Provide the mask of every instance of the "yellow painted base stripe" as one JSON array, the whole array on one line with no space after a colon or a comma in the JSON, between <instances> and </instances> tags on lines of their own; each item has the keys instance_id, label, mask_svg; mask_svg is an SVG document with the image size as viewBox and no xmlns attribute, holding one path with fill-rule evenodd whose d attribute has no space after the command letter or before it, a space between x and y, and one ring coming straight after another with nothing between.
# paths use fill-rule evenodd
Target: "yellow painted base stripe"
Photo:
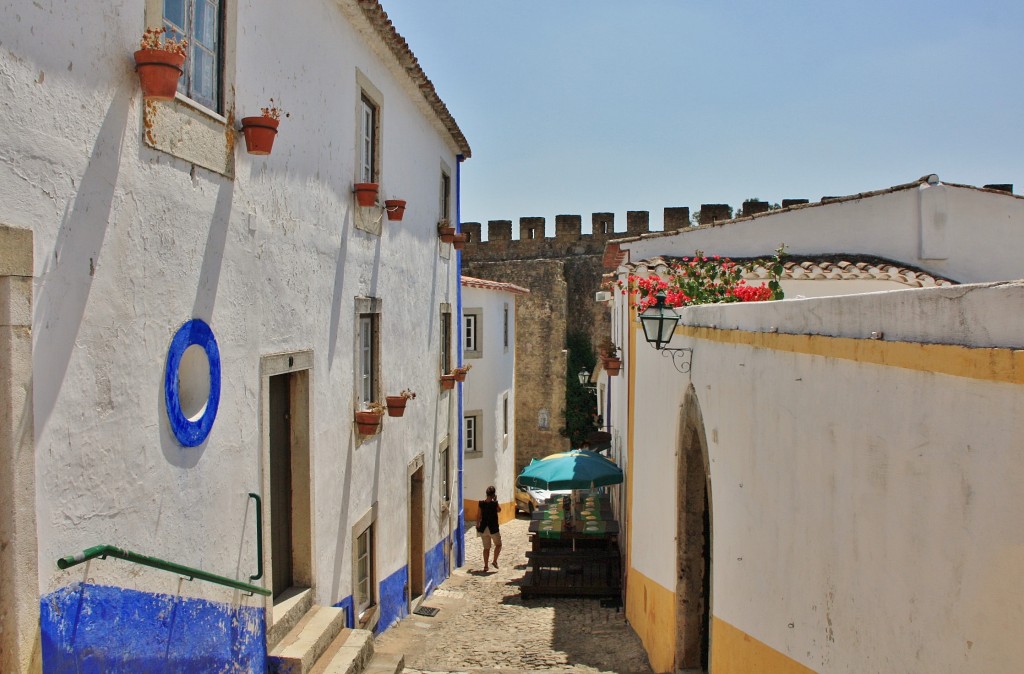
<instances>
[{"instance_id":1,"label":"yellow painted base stripe","mask_svg":"<svg viewBox=\"0 0 1024 674\"><path fill-rule=\"evenodd\" d=\"M811 674L815 674L815 670L810 669L724 621L713 617L711 640L711 674Z\"/></svg>"},{"instance_id":2,"label":"yellow painted base stripe","mask_svg":"<svg viewBox=\"0 0 1024 674\"><path fill-rule=\"evenodd\" d=\"M635 569L630 568L627 574L626 617L633 629L640 638L654 672L669 672L674 671L676 625L676 606L675 593L666 589Z\"/></svg>"},{"instance_id":3,"label":"yellow painted base stripe","mask_svg":"<svg viewBox=\"0 0 1024 674\"><path fill-rule=\"evenodd\" d=\"M479 511L478 500L472 500L464 499L463 505L464 511L464 518L467 523L475 523L479 518ZM515 501L500 504L499 519L499 525L515 519Z\"/></svg>"},{"instance_id":4,"label":"yellow painted base stripe","mask_svg":"<svg viewBox=\"0 0 1024 674\"><path fill-rule=\"evenodd\" d=\"M969 347L956 345L859 339L814 335L770 333L683 326L676 333L697 339L807 355L837 358L859 362L1003 383L1024 384L1024 349Z\"/></svg>"}]
</instances>

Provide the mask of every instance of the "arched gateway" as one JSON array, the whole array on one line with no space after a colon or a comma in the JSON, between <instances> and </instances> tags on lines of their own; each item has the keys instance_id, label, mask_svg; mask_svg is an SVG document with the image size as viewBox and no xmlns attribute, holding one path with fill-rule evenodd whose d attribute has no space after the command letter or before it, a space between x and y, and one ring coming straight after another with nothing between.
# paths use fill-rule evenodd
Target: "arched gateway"
<instances>
[{"instance_id":1,"label":"arched gateway","mask_svg":"<svg viewBox=\"0 0 1024 674\"><path fill-rule=\"evenodd\" d=\"M686 672L709 672L712 558L712 526L708 451L701 412L695 391L691 384L686 394L680 413L680 443L677 455L677 526L676 645L676 669Z\"/></svg>"}]
</instances>

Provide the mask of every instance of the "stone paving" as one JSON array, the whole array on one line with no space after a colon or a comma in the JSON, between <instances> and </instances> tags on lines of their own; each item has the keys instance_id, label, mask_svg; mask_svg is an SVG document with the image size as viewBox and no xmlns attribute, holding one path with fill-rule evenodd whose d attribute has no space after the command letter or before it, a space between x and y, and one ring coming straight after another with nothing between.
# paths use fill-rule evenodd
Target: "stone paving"
<instances>
[{"instance_id":1,"label":"stone paving","mask_svg":"<svg viewBox=\"0 0 1024 674\"><path fill-rule=\"evenodd\" d=\"M482 573L482 545L472 529L467 536L467 562L422 603L441 610L433 617L410 615L376 639L376 652L405 654L406 674L525 672L599 672L634 673L652 672L639 639L626 622L623 609L603 608L598 599L542 598L521 601L518 588L525 574L528 518L524 516L501 526L503 546L498 569Z\"/></svg>"}]
</instances>

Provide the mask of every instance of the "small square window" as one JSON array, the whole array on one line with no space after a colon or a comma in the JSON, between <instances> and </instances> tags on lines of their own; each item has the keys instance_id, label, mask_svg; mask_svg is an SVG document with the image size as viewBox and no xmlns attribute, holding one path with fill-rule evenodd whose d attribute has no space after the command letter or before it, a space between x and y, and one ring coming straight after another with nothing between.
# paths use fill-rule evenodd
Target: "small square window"
<instances>
[{"instance_id":1,"label":"small square window","mask_svg":"<svg viewBox=\"0 0 1024 674\"><path fill-rule=\"evenodd\" d=\"M463 425L463 430L464 450L466 454L482 452L482 448L479 437L480 429L480 413L464 414Z\"/></svg>"},{"instance_id":2,"label":"small square window","mask_svg":"<svg viewBox=\"0 0 1024 674\"><path fill-rule=\"evenodd\" d=\"M463 323L462 327L463 337L462 343L464 356L468 358L481 358L483 350L483 321L482 310L478 308L463 309Z\"/></svg>"},{"instance_id":3,"label":"small square window","mask_svg":"<svg viewBox=\"0 0 1024 674\"><path fill-rule=\"evenodd\" d=\"M178 91L214 112L222 112L221 90L222 86L222 48L223 2L219 0L163 0L163 25L170 37L188 39L188 57L185 63L185 71L179 80Z\"/></svg>"},{"instance_id":4,"label":"small square window","mask_svg":"<svg viewBox=\"0 0 1024 674\"><path fill-rule=\"evenodd\" d=\"M442 501L447 504L451 499L450 473L451 472L449 447L447 439L440 445L438 467L440 472L439 479L439 490Z\"/></svg>"}]
</instances>

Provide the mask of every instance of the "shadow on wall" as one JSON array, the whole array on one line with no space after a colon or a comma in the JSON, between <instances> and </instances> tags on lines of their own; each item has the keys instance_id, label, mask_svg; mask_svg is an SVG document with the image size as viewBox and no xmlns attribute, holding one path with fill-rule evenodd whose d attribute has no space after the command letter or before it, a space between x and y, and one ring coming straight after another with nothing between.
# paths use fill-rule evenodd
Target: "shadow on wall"
<instances>
[{"instance_id":1,"label":"shadow on wall","mask_svg":"<svg viewBox=\"0 0 1024 674\"><path fill-rule=\"evenodd\" d=\"M136 85L127 80L115 93L100 128L72 205L64 217L57 234L54 250L46 258L40 275L33 326L36 333L33 362L46 367L33 367L33 400L36 437L41 437L59 397L84 314L111 214L115 190L118 181L127 120Z\"/></svg>"}]
</instances>

